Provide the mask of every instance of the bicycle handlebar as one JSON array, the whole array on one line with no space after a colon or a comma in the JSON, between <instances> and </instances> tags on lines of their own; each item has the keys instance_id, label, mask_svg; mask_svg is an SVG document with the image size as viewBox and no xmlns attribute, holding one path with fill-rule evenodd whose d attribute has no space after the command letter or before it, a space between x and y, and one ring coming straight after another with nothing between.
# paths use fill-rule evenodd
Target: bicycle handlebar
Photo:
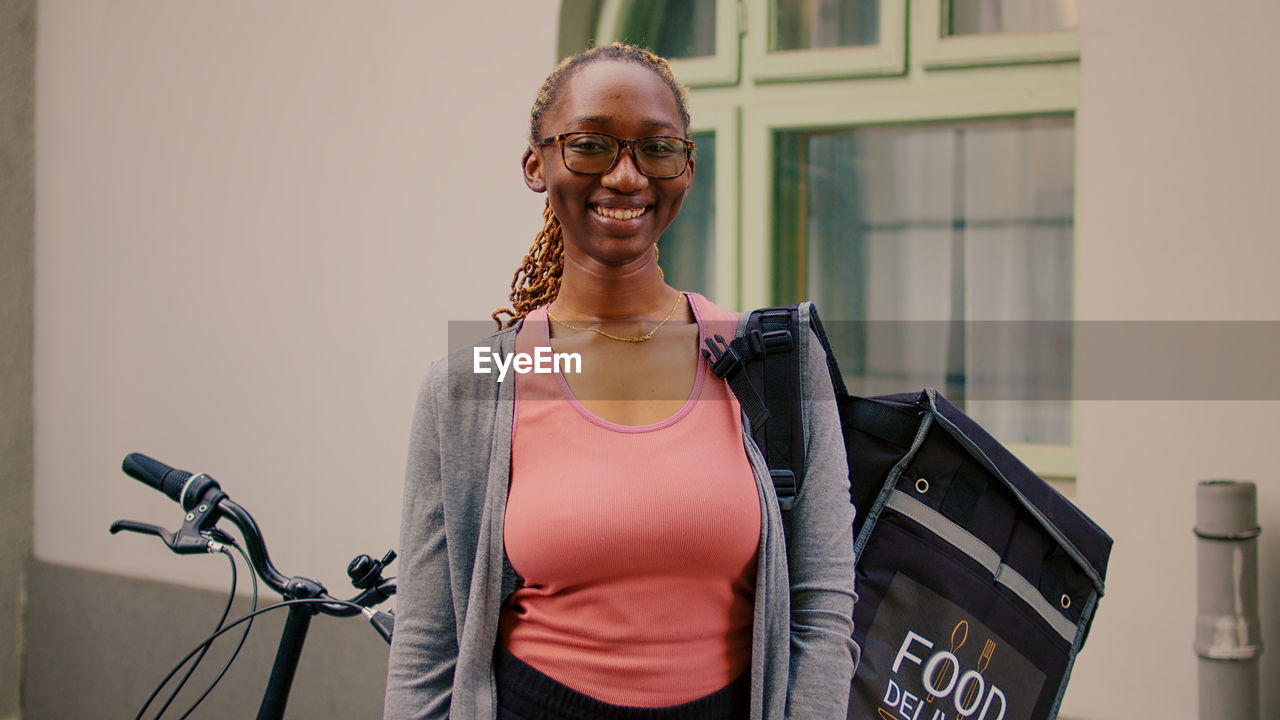
<instances>
[{"instance_id":1,"label":"bicycle handlebar","mask_svg":"<svg viewBox=\"0 0 1280 720\"><path fill-rule=\"evenodd\" d=\"M282 718L311 617L317 613L338 616L365 615L380 636L390 644L394 627L394 614L370 609L396 593L395 579L385 580L380 572L396 557L391 550L378 562L362 554L349 563L347 573L359 593L350 600L341 600L329 594L321 583L304 577L286 577L271 563L261 531L249 512L230 499L211 476L179 470L137 452L125 457L121 469L128 475L161 492L184 508L185 514L181 528L174 533L157 526L129 520L119 520L112 524L109 532L127 531L158 536L175 553L227 552L226 544L242 550L255 575L286 600L272 607L288 606L289 614L258 716L259 720L278 720ZM239 529L244 548L215 524L224 517ZM224 631L220 619L218 631L202 644L203 649ZM264 611L256 611L257 587L253 589L255 610L238 623ZM186 682L185 677L170 697L169 703ZM198 647L179 666L196 653L205 657ZM203 695L187 714L203 701ZM209 690L221 679L221 673ZM160 714L169 706L167 701Z\"/></svg>"},{"instance_id":2,"label":"bicycle handlebar","mask_svg":"<svg viewBox=\"0 0 1280 720\"><path fill-rule=\"evenodd\" d=\"M188 511L183 528L175 533L168 533L159 528L130 521L117 521L111 531L125 530L159 535L174 552L204 552L207 542L206 535L218 519L225 517L240 530L253 571L266 585L286 599L310 599L336 601L313 606L320 611L335 616L350 616L360 613L353 605L365 607L382 602L395 592L395 582L384 580L375 572L375 580L353 599L342 601L329 594L322 584L308 578L287 576L277 570L270 560L261 531L251 515L242 507L230 499L213 478L203 473L195 474L175 468L140 453L131 453L123 460L122 469L127 475L161 492ZM393 551L377 569L394 557Z\"/></svg>"},{"instance_id":3,"label":"bicycle handlebar","mask_svg":"<svg viewBox=\"0 0 1280 720\"><path fill-rule=\"evenodd\" d=\"M219 489L218 483L209 476L202 473L194 475L189 472L172 467L140 453L132 453L126 456L122 464L122 470L131 477L161 492L188 511L192 510L203 496L211 489Z\"/></svg>"},{"instance_id":4,"label":"bicycle handlebar","mask_svg":"<svg viewBox=\"0 0 1280 720\"><path fill-rule=\"evenodd\" d=\"M122 470L128 475L162 492L175 502L179 502L181 488L192 475L188 472L175 469L140 453L132 453L126 456L122 464Z\"/></svg>"}]
</instances>

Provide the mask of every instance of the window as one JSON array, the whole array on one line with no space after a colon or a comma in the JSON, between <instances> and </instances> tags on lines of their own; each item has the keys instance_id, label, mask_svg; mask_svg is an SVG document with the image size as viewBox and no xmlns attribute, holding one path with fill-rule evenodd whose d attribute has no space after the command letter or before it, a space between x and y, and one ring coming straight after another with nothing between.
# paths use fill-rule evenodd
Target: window
<instances>
[{"instance_id":1,"label":"window","mask_svg":"<svg viewBox=\"0 0 1280 720\"><path fill-rule=\"evenodd\" d=\"M749 76L754 83L761 83L898 74L905 72L906 32L906 0L761 0L746 4L748 19L743 41L749 65Z\"/></svg>"},{"instance_id":2,"label":"window","mask_svg":"<svg viewBox=\"0 0 1280 720\"><path fill-rule=\"evenodd\" d=\"M921 19L924 26L919 47L922 66L931 69L958 68L1007 64L1039 64L1053 62L1075 62L1079 57L1077 0L940 0L936 11L924 13Z\"/></svg>"},{"instance_id":3,"label":"window","mask_svg":"<svg viewBox=\"0 0 1280 720\"><path fill-rule=\"evenodd\" d=\"M673 68L683 83L691 87L737 84L739 79L738 42L741 21L739 3L720 0L604 0L596 6L599 19L592 37L566 43L566 38L561 38L560 48L570 47L569 54L585 46L589 38L604 42L619 40L648 46L673 61ZM591 16L591 2L565 2L562 11L561 28L574 27L563 15L569 13Z\"/></svg>"},{"instance_id":4,"label":"window","mask_svg":"<svg viewBox=\"0 0 1280 720\"><path fill-rule=\"evenodd\" d=\"M618 17L622 35L629 42L645 45L666 58L683 59L716 56L715 0L688 0L681 2L667 2L663 0L630 0L620 5Z\"/></svg>"},{"instance_id":5,"label":"window","mask_svg":"<svg viewBox=\"0 0 1280 720\"><path fill-rule=\"evenodd\" d=\"M683 206L680 214L663 236L661 245L660 264L664 271L666 280L674 287L692 289L707 295L714 294L715 238L716 134L712 131L690 133L695 145L696 168L693 187Z\"/></svg>"},{"instance_id":6,"label":"window","mask_svg":"<svg viewBox=\"0 0 1280 720\"><path fill-rule=\"evenodd\" d=\"M642 41L675 58L675 70L690 87L698 155L694 193L663 242L662 263L671 279L738 310L813 298L821 311L852 391L870 394L937 386L1046 478L1069 478L1075 475L1070 394L1073 358L1075 115L1079 102L1077 0L700 0L689 2L605 0L596 4L595 41ZM589 38L562 39L561 47L582 46Z\"/></svg>"},{"instance_id":7,"label":"window","mask_svg":"<svg viewBox=\"0 0 1280 720\"><path fill-rule=\"evenodd\" d=\"M949 36L996 33L1053 31L1076 29L1078 21L1078 11L1075 0L950 0L943 5L946 11L945 34Z\"/></svg>"},{"instance_id":8,"label":"window","mask_svg":"<svg viewBox=\"0 0 1280 720\"><path fill-rule=\"evenodd\" d=\"M770 41L770 51L804 50L839 47L872 46L879 44L879 0L867 0L860 2L842 2L838 0L777 0L777 10L771 18L773 25Z\"/></svg>"},{"instance_id":9,"label":"window","mask_svg":"<svg viewBox=\"0 0 1280 720\"><path fill-rule=\"evenodd\" d=\"M1074 129L1071 118L1052 116L912 125L869 126L831 131L781 131L776 134L773 297L781 301L812 299L822 313L851 392L869 396L925 386L936 387L951 399L973 395L1022 400L1003 409L984 400L970 401L968 410L984 416L988 430L1012 442L1070 443L1069 408L1060 398L1071 390L1070 325L1072 299Z\"/></svg>"}]
</instances>

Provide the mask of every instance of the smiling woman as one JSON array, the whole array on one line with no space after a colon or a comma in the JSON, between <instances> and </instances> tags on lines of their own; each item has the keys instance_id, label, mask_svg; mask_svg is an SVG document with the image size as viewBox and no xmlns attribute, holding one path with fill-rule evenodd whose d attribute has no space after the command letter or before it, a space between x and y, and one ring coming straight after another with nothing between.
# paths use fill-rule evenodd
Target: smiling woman
<instances>
[{"instance_id":1,"label":"smiling woman","mask_svg":"<svg viewBox=\"0 0 1280 720\"><path fill-rule=\"evenodd\" d=\"M561 222L565 238L566 272L596 272L596 262L611 266L634 261L657 266L650 250L677 214L691 186L694 168L680 102L664 79L644 65L616 60L589 64L568 76L558 101L544 111L538 126L562 133L534 143L524 155L525 181L533 191L548 193L548 203ZM639 138L633 141L619 141L620 137Z\"/></svg>"},{"instance_id":2,"label":"smiling woman","mask_svg":"<svg viewBox=\"0 0 1280 720\"><path fill-rule=\"evenodd\" d=\"M470 354L433 365L420 394L406 478L398 616L388 677L386 717L521 720L538 717L742 720L844 717L858 649L852 642L852 507L830 380L825 373L803 378L810 443L806 482L785 536L769 473L725 382L708 373L697 349L716 333L732 335L736 315L668 284L657 264L658 246L691 189L696 165L684 92L665 60L639 47L616 44L589 49L562 62L545 81L534 106L521 171L530 190L548 195L543 227L512 281L511 308L494 312L501 330ZM577 372L517 373L511 382L477 369L481 359L495 367L551 353L581 358Z\"/></svg>"}]
</instances>

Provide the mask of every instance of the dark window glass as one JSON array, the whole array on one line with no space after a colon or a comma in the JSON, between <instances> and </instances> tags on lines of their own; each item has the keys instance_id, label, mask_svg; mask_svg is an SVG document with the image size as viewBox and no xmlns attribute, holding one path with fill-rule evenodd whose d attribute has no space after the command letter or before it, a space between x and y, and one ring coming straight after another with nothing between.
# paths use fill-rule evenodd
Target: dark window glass
<instances>
[{"instance_id":1,"label":"dark window glass","mask_svg":"<svg viewBox=\"0 0 1280 720\"><path fill-rule=\"evenodd\" d=\"M793 50L874 45L879 43L879 17L880 9L878 0L776 0L773 5L775 29L772 48L776 50Z\"/></svg>"},{"instance_id":2,"label":"dark window glass","mask_svg":"<svg viewBox=\"0 0 1280 720\"><path fill-rule=\"evenodd\" d=\"M947 34L952 35L961 35L1018 32L1032 32L1070 29L1078 27L1078 15L1077 0L949 0Z\"/></svg>"},{"instance_id":3,"label":"dark window glass","mask_svg":"<svg viewBox=\"0 0 1280 720\"><path fill-rule=\"evenodd\" d=\"M620 16L623 20L623 39L627 42L648 47L665 58L685 58L716 55L716 0L630 0L624 3Z\"/></svg>"},{"instance_id":4,"label":"dark window glass","mask_svg":"<svg viewBox=\"0 0 1280 720\"><path fill-rule=\"evenodd\" d=\"M693 187L684 202L680 214L664 234L660 242L660 264L670 285L679 289L695 291L710 296L714 291L715 229L716 210L715 203L716 175L715 171L716 137L712 132L690 134L696 145L695 158L696 164Z\"/></svg>"}]
</instances>

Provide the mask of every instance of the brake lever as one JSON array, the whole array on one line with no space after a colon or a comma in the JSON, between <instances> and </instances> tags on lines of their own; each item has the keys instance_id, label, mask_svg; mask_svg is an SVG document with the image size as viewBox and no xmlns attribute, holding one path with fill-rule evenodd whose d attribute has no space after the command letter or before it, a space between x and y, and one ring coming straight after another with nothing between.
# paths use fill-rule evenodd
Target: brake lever
<instances>
[{"instance_id":1,"label":"brake lever","mask_svg":"<svg viewBox=\"0 0 1280 720\"><path fill-rule=\"evenodd\" d=\"M174 543L174 534L160 527L136 521L122 519L113 522L110 528L110 533L114 535L121 531L125 531L143 534L149 534L154 535L162 539L166 545L172 547Z\"/></svg>"},{"instance_id":2,"label":"brake lever","mask_svg":"<svg viewBox=\"0 0 1280 720\"><path fill-rule=\"evenodd\" d=\"M172 552L179 554L188 554L220 552L231 538L213 526L219 516L217 503L226 495L215 488L209 495L200 499L195 507L185 515L183 525L175 534L157 526L130 520L118 520L112 524L110 531L113 535L121 530L154 535L162 539Z\"/></svg>"},{"instance_id":3,"label":"brake lever","mask_svg":"<svg viewBox=\"0 0 1280 720\"><path fill-rule=\"evenodd\" d=\"M160 538L171 551L177 554L215 553L221 551L231 538L221 531L215 528L203 534L191 527L192 523L186 522L176 534L157 526L130 520L117 520L111 526L109 531L113 534L123 531L154 535Z\"/></svg>"}]
</instances>

